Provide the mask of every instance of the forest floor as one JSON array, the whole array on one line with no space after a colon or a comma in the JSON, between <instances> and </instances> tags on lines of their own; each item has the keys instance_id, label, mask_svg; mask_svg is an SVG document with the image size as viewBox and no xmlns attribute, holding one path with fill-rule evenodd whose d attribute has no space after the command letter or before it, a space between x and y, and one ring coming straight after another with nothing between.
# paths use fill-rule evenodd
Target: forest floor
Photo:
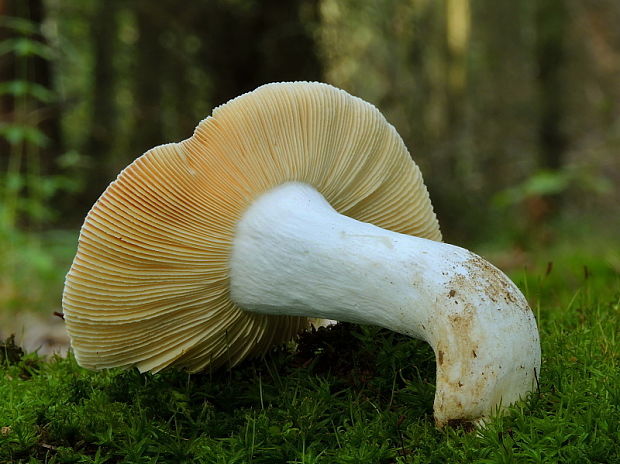
<instances>
[{"instance_id":1,"label":"forest floor","mask_svg":"<svg viewBox=\"0 0 620 464\"><path fill-rule=\"evenodd\" d=\"M133 370L86 371L78 366L73 357L46 357L24 351L5 340L0 353L0 462L190 462L213 463L310 463L583 462L620 463L620 249L613 244L591 251L568 243L536 252L477 250L497 263L515 263L510 274L527 296L539 322L543 354L539 390L482 429L471 431L461 428L436 429L432 417L435 365L432 349L422 342L377 328L342 324L303 335L297 342L275 349L262 359L248 360L232 370L191 374L173 371L144 376ZM62 321L39 309L41 316L62 326Z\"/></svg>"}]
</instances>

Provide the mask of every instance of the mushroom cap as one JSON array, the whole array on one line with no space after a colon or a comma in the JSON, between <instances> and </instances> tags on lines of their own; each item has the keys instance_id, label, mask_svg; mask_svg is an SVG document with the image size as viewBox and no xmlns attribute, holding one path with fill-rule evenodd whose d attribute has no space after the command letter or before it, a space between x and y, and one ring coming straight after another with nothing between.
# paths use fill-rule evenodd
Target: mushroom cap
<instances>
[{"instance_id":1,"label":"mushroom cap","mask_svg":"<svg viewBox=\"0 0 620 464\"><path fill-rule=\"evenodd\" d=\"M245 311L231 301L229 293L229 261L237 222L255 198L274 187L289 181L305 182L318 190L339 213L397 232L438 240L442 239L422 176L399 135L374 106L339 89L323 83L295 82L267 84L217 107L195 130L190 139L153 148L126 167L104 192L87 215L80 234L77 253L66 279L63 297L64 314L76 359L84 368L137 367L142 371L158 371L170 365L196 371L225 364L232 366L249 356L264 353L270 346L290 340L312 322L306 317L261 315Z\"/></svg>"}]
</instances>

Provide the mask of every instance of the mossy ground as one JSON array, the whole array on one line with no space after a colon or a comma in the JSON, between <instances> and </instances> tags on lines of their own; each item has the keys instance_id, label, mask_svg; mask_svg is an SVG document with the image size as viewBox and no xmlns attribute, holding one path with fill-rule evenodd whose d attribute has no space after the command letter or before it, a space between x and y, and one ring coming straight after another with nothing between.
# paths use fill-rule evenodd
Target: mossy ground
<instances>
[{"instance_id":1,"label":"mossy ground","mask_svg":"<svg viewBox=\"0 0 620 464\"><path fill-rule=\"evenodd\" d=\"M500 463L517 462L550 463L620 462L620 284L615 256L592 259L568 249L550 264L544 260L512 275L529 298L540 324L543 358L539 390L483 429L473 432L458 428L435 429L432 417L434 386L434 356L426 344L378 328L342 325L304 335L295 346L279 347L262 359L248 361L231 370L189 375L178 371L144 376L134 370L93 372L79 368L72 357L47 360L34 354L25 354L5 341L0 351L0 462L87 462L316 463Z\"/></svg>"}]
</instances>

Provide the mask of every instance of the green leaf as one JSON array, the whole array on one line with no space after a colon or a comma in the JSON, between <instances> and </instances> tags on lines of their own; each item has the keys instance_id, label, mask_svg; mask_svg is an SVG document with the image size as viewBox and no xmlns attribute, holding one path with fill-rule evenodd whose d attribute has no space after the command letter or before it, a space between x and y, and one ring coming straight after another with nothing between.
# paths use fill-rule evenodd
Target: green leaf
<instances>
[{"instance_id":1,"label":"green leaf","mask_svg":"<svg viewBox=\"0 0 620 464\"><path fill-rule=\"evenodd\" d=\"M15 124L0 124L0 137L3 137L9 144L14 145L27 142L39 147L43 147L47 145L49 141L49 139L42 131L35 127Z\"/></svg>"},{"instance_id":2,"label":"green leaf","mask_svg":"<svg viewBox=\"0 0 620 464\"><path fill-rule=\"evenodd\" d=\"M4 188L8 191L12 192L16 192L22 189L25 184L24 177L20 173L16 173L12 172L13 173L7 173L4 177Z\"/></svg>"},{"instance_id":3,"label":"green leaf","mask_svg":"<svg viewBox=\"0 0 620 464\"><path fill-rule=\"evenodd\" d=\"M19 38L14 38L5 40L0 43L0 56L11 53L21 57L34 56L39 56L45 59L49 59L53 56L52 48L46 44L38 41L23 37Z\"/></svg>"},{"instance_id":4,"label":"green leaf","mask_svg":"<svg viewBox=\"0 0 620 464\"><path fill-rule=\"evenodd\" d=\"M566 172L558 171L550 171L545 170L534 173L524 184L523 189L525 196L544 195L549 195L561 193L569 186L570 178Z\"/></svg>"},{"instance_id":5,"label":"green leaf","mask_svg":"<svg viewBox=\"0 0 620 464\"><path fill-rule=\"evenodd\" d=\"M19 80L0 83L0 95L10 95L15 97L30 96L42 102L47 103L51 102L54 98L54 93L40 84Z\"/></svg>"},{"instance_id":6,"label":"green leaf","mask_svg":"<svg viewBox=\"0 0 620 464\"><path fill-rule=\"evenodd\" d=\"M33 35L39 32L37 25L33 21L23 18L8 16L0 17L0 27L10 29L15 31L21 35Z\"/></svg>"},{"instance_id":7,"label":"green leaf","mask_svg":"<svg viewBox=\"0 0 620 464\"><path fill-rule=\"evenodd\" d=\"M552 195L561 193L565 191L570 187L573 176L567 171L558 171L540 170L529 177L519 185L506 189L496 194L493 199L494 205L501 208L516 204L527 198L538 196Z\"/></svg>"},{"instance_id":8,"label":"green leaf","mask_svg":"<svg viewBox=\"0 0 620 464\"><path fill-rule=\"evenodd\" d=\"M86 161L86 157L76 150L70 150L57 157L56 161L57 165L63 169L68 169L83 166L87 160Z\"/></svg>"},{"instance_id":9,"label":"green leaf","mask_svg":"<svg viewBox=\"0 0 620 464\"><path fill-rule=\"evenodd\" d=\"M29 217L38 221L43 221L51 218L53 214L53 210L48 209L44 203L38 198L27 198L21 198L19 205L19 210L23 213Z\"/></svg>"}]
</instances>

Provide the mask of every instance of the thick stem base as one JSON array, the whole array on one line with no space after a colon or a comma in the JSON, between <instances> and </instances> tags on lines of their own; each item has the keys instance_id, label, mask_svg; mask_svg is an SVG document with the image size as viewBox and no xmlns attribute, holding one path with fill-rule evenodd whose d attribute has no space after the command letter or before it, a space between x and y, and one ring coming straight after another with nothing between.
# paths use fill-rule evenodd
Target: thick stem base
<instances>
[{"instance_id":1,"label":"thick stem base","mask_svg":"<svg viewBox=\"0 0 620 464\"><path fill-rule=\"evenodd\" d=\"M540 364L540 347L535 319L520 291L503 273L473 253L454 246L388 231L337 213L315 189L305 184L292 183L279 186L259 198L244 215L238 225L231 260L231 297L241 307L252 312L305 316L381 326L427 341L434 349L437 361L437 387L435 401L435 417L439 426L454 420L477 420L490 414L501 405L506 406L532 390Z\"/></svg>"}]
</instances>

